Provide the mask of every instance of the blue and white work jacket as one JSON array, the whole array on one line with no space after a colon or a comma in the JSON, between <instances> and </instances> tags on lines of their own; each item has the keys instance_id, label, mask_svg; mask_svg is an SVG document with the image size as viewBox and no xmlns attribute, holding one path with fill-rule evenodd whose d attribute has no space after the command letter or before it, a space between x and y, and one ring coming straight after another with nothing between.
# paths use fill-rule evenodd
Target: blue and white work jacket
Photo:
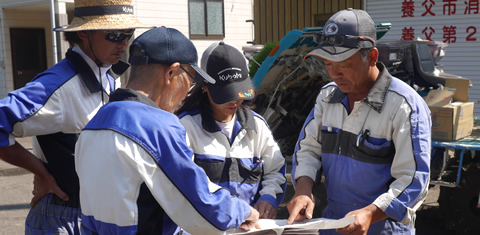
<instances>
[{"instance_id":1,"label":"blue and white work jacket","mask_svg":"<svg viewBox=\"0 0 480 235\"><path fill-rule=\"evenodd\" d=\"M245 107L238 109L231 138L226 135L217 124L210 111L198 108L178 115L187 132L187 143L194 151L194 162L203 168L211 181L229 190L234 195L254 206L258 201L267 201L276 209L283 201L286 188L285 167L285 160L265 120L258 114Z\"/></svg>"},{"instance_id":2,"label":"blue and white work jacket","mask_svg":"<svg viewBox=\"0 0 480 235\"><path fill-rule=\"evenodd\" d=\"M108 80L111 89L107 92L102 88L98 79L99 69L91 59L69 49L65 58L47 70L39 74L22 88L9 93L7 97L0 101L0 146L9 146L14 144L17 137L37 136L33 138L34 154L44 162L62 190L68 194L70 198L69 202L64 202L54 195L53 202L60 205L77 208L79 204L78 193L79 189L77 176L75 172L73 155L76 141L81 131L102 105L102 94L104 102L108 102L108 95L120 82L115 82L116 75L112 70L121 75L130 65L120 61L117 65L106 68L100 68ZM77 45L76 51L82 51Z\"/></svg>"},{"instance_id":3,"label":"blue and white work jacket","mask_svg":"<svg viewBox=\"0 0 480 235\"><path fill-rule=\"evenodd\" d=\"M251 213L248 203L231 196L229 191L210 182L202 169L192 161L193 152L185 143L185 130L176 115L160 109L150 98L130 89L118 89L111 95L109 103L102 107L82 132L76 146L76 158L75 163L80 182L80 194L82 213L82 226L93 232L100 234L173 234L178 225L191 234L224 234L226 230L238 227Z\"/></svg>"},{"instance_id":4,"label":"blue and white work jacket","mask_svg":"<svg viewBox=\"0 0 480 235\"><path fill-rule=\"evenodd\" d=\"M349 110L347 94L343 93L335 83L326 84L318 95L315 106L306 120L298 140L293 161L292 178L296 179L306 175L318 183L322 172L325 177L325 184L328 195L328 204L322 216L336 219L344 217L348 212L373 204L385 212L389 219L370 225L369 234L409 234L413 231L415 212L426 197L429 181L431 128L430 111L423 99L409 86L402 81L391 76L381 63L376 64L381 73L365 99L355 102L353 110Z\"/></svg>"}]
</instances>

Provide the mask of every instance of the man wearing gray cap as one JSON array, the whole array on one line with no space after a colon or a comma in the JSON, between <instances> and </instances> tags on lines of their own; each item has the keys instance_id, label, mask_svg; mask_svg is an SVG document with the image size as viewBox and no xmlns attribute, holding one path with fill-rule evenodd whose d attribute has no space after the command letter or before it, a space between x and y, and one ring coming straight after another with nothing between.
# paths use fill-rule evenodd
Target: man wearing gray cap
<instances>
[{"instance_id":1,"label":"man wearing gray cap","mask_svg":"<svg viewBox=\"0 0 480 235\"><path fill-rule=\"evenodd\" d=\"M185 130L174 112L186 96L193 82L216 82L197 66L197 52L192 42L176 29L160 27L149 30L134 40L130 48L131 75L126 89L117 89L110 97L110 102L101 108L81 133L75 149L75 164L80 183L80 198L82 209L82 234L173 234L178 225L191 234L225 234L228 229L239 227L247 230L255 225L259 217L257 210L238 198L232 197L228 189L222 188L210 182L205 172L192 161L193 151L187 146Z\"/></svg>"},{"instance_id":2,"label":"man wearing gray cap","mask_svg":"<svg viewBox=\"0 0 480 235\"><path fill-rule=\"evenodd\" d=\"M391 76L383 64L378 62L378 51L375 47L376 39L376 29L373 21L365 11L348 9L335 13L325 25L319 46L307 55L322 59L333 82L323 87L299 137L293 159L292 177L296 188L295 195L288 205L290 216L287 223L312 217L314 202L312 191L315 183L320 183L321 174L325 175L325 185L328 195L328 204L322 217L337 219L347 216L356 215L353 223L336 231L332 230L322 230L321 234L402 234L414 234L415 212L425 198L428 190L430 165L430 133L431 129L430 112L422 98L410 87L400 80Z\"/></svg>"},{"instance_id":3,"label":"man wearing gray cap","mask_svg":"<svg viewBox=\"0 0 480 235\"><path fill-rule=\"evenodd\" d=\"M74 0L74 17L69 25L53 29L63 33L71 47L67 52L65 58L52 67L38 75L24 87L9 93L7 97L0 101L0 159L28 170L35 174L32 207L25 221L25 234L79 234L80 220L79 187L74 165L74 151L75 143L81 130L102 105L108 102L109 94L119 87L119 77L129 67L127 63L120 61L136 28L148 28L135 18L132 0ZM32 143L35 156L15 141L15 137L26 137L33 136Z\"/></svg>"}]
</instances>

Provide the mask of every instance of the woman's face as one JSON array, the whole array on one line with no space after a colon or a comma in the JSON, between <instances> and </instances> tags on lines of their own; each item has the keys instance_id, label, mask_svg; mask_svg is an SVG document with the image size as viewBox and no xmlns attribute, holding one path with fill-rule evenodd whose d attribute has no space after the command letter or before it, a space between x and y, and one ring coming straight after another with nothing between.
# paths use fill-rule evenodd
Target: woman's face
<instances>
[{"instance_id":1,"label":"woman's face","mask_svg":"<svg viewBox=\"0 0 480 235\"><path fill-rule=\"evenodd\" d=\"M208 88L204 87L204 91L207 92L209 99L210 104L212 108L212 115L216 121L224 122L232 120L232 119L238 108L243 101L244 100L237 100L224 104L217 104L213 101L209 92L208 93Z\"/></svg>"}]
</instances>

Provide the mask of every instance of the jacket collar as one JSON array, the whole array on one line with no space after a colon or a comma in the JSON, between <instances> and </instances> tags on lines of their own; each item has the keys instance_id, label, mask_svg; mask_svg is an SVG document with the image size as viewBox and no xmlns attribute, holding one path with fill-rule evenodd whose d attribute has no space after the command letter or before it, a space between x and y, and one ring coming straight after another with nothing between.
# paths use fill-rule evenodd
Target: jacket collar
<instances>
[{"instance_id":1,"label":"jacket collar","mask_svg":"<svg viewBox=\"0 0 480 235\"><path fill-rule=\"evenodd\" d=\"M377 67L380 71L379 77L374 84L370 90L367 96L362 101L371 107L380 114L383 107L388 89L392 81L392 77L382 63L378 62ZM323 99L324 102L329 103L340 103L344 99L347 94L342 92L336 85L334 89L327 97Z\"/></svg>"},{"instance_id":2,"label":"jacket collar","mask_svg":"<svg viewBox=\"0 0 480 235\"><path fill-rule=\"evenodd\" d=\"M238 108L236 114L237 118L236 122L240 124L244 129L250 129L256 131L256 128L253 115L251 111L248 107L243 106ZM220 130L211 113L210 107L206 107L202 106L200 109L200 113L202 118L202 128L211 133L215 132L220 131Z\"/></svg>"},{"instance_id":3,"label":"jacket collar","mask_svg":"<svg viewBox=\"0 0 480 235\"><path fill-rule=\"evenodd\" d=\"M81 79L87 87L91 93L101 92L102 88L90 66L84 60L79 54L75 52L71 49L69 49L66 54L67 59L73 62ZM113 77L117 77L121 75L128 69L130 65L120 60L117 64L113 65L108 72L109 75Z\"/></svg>"},{"instance_id":4,"label":"jacket collar","mask_svg":"<svg viewBox=\"0 0 480 235\"><path fill-rule=\"evenodd\" d=\"M156 103L149 98L134 90L129 88L120 88L116 90L110 95L109 102L124 101L136 101L155 108L160 108Z\"/></svg>"}]
</instances>

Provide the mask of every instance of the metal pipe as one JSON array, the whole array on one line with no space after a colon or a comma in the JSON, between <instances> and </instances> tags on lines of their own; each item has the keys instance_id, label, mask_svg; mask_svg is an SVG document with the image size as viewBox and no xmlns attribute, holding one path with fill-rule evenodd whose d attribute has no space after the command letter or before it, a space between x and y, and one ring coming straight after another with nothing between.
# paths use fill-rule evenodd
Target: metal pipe
<instances>
[{"instance_id":1,"label":"metal pipe","mask_svg":"<svg viewBox=\"0 0 480 235\"><path fill-rule=\"evenodd\" d=\"M3 8L1 9L0 10L0 34L1 36L0 41L1 45L0 46L0 50L2 57L3 57L1 62L0 63L0 67L1 65L0 71L3 71L4 85L4 92L2 96L1 95L2 98L7 96L8 92L8 82L6 68L6 64L5 57L6 59L5 40L5 28L3 24L4 24L4 8Z\"/></svg>"},{"instance_id":2,"label":"metal pipe","mask_svg":"<svg viewBox=\"0 0 480 235\"><path fill-rule=\"evenodd\" d=\"M56 33L53 29L56 27L55 18L55 0L50 0L50 10L52 33L52 41L53 59L53 64L56 64L58 61L57 50Z\"/></svg>"},{"instance_id":3,"label":"metal pipe","mask_svg":"<svg viewBox=\"0 0 480 235\"><path fill-rule=\"evenodd\" d=\"M456 185L459 186L461 181L461 174L463 166L464 154L465 150L462 150L460 156L458 169L457 176Z\"/></svg>"}]
</instances>

